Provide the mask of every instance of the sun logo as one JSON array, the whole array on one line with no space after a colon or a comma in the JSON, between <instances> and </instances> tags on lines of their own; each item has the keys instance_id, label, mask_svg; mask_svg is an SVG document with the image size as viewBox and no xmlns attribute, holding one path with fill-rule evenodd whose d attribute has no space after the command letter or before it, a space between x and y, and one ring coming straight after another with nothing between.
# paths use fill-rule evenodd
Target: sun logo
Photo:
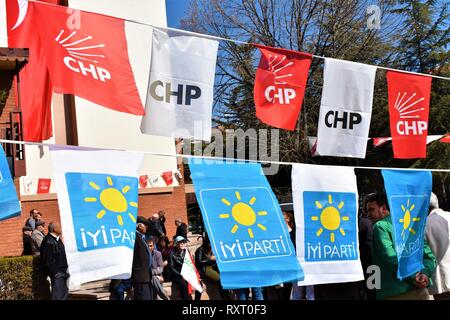
<instances>
[{"instance_id":1,"label":"sun logo","mask_svg":"<svg viewBox=\"0 0 450 320\"><path fill-rule=\"evenodd\" d=\"M260 211L256 213L251 206L253 206L256 201L256 197L252 197L248 203L248 204L241 201L241 196L239 192L235 190L236 199L240 201L232 205L231 202L224 198L220 199L224 204L230 207L232 206L231 211L231 215L237 223L231 228L231 233L235 234L238 230L240 225L246 227L250 238L254 238L253 231L251 227L255 224L258 216L265 216L268 214L267 211ZM219 218L226 219L231 218L229 213L219 214ZM259 223L257 225L261 230L265 231L268 229L263 225Z\"/></svg>"},{"instance_id":2,"label":"sun logo","mask_svg":"<svg viewBox=\"0 0 450 320\"><path fill-rule=\"evenodd\" d=\"M344 201L341 201L336 207L332 205L333 203L332 195L328 193L328 206L324 207L319 201L315 201L316 208L321 210L320 216L312 216L311 219L313 221L318 221L319 219L322 226L316 233L317 238L324 232L324 228L330 232L330 242L335 243L335 236L334 231L338 230L343 236L347 235L341 225L341 221L349 221L349 216L342 216L340 211L344 206Z\"/></svg>"},{"instance_id":3,"label":"sun logo","mask_svg":"<svg viewBox=\"0 0 450 320\"><path fill-rule=\"evenodd\" d=\"M84 200L86 202L95 202L99 201L103 207L97 214L96 218L101 220L108 210L109 211L117 214L117 221L120 226L124 225L122 214L128 211L129 206L137 208L138 204L135 202L128 202L125 195L130 190L130 186L126 185L120 190L114 187L112 179L110 176L106 176L107 184L112 187L102 189L100 193L99 199L95 197L85 197ZM100 191L101 188L94 182L90 181L89 184L94 190ZM137 222L132 213L128 212L129 218L135 223Z\"/></svg>"},{"instance_id":4,"label":"sun logo","mask_svg":"<svg viewBox=\"0 0 450 320\"><path fill-rule=\"evenodd\" d=\"M408 230L414 235L416 233L412 226L410 228L411 222L421 221L419 220L421 219L416 217L411 219L411 212L414 210L415 206L413 203L410 207L410 199L408 199L407 202L406 207L403 205L401 205L402 210L404 214L403 218L399 219L399 222L403 223L403 229L401 235L403 240L406 234L405 231Z\"/></svg>"}]
</instances>

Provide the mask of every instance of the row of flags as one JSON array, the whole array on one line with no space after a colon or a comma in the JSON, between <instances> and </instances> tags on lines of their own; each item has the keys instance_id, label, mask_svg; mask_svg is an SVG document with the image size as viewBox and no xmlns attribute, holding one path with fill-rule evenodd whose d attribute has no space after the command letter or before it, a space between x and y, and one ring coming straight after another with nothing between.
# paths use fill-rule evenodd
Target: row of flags
<instances>
[{"instance_id":1,"label":"row of flags","mask_svg":"<svg viewBox=\"0 0 450 320\"><path fill-rule=\"evenodd\" d=\"M450 143L450 134L446 134L448 135L428 135L426 139L426 145L427 145L437 140L438 140L443 143ZM375 138L369 138L369 140L372 140L373 148L377 148L384 145L389 142L392 142L392 137L379 137ZM317 151L317 137L312 136L308 136L307 138L309 147L311 151L312 156L320 156L320 155Z\"/></svg>"},{"instance_id":2,"label":"row of flags","mask_svg":"<svg viewBox=\"0 0 450 320\"><path fill-rule=\"evenodd\" d=\"M219 42L211 38L187 35L179 32L153 28L151 66L145 104L145 112L138 93L129 60L124 25L124 20L55 5L58 0L45 0L52 4L12 0L7 0L9 46L30 47L30 61L21 74L23 90L21 90L24 127L24 139L28 141L40 141L51 137L51 119L50 104L51 90L61 93L74 94L111 109L142 116L141 130L144 134L211 141L212 111L216 61ZM323 87L319 117L317 150L320 155L365 158L372 111L374 84L377 67L354 62L325 58ZM283 129L294 130L300 113L313 55L306 53L252 44L260 50L261 58L256 73L254 87L254 98L257 117L266 124ZM387 71L390 125L395 158L425 158L431 84L431 77L395 71Z\"/></svg>"},{"instance_id":3,"label":"row of flags","mask_svg":"<svg viewBox=\"0 0 450 320\"><path fill-rule=\"evenodd\" d=\"M364 278L359 249L358 226L358 193L356 176L353 168L295 164L292 169L292 189L296 227L296 250L278 202L259 163L231 162L204 160L190 163L190 170L198 203L220 272L221 282L225 289L268 286L286 282L297 281L302 285L359 281ZM110 278L126 279L130 277L135 237L136 220L139 211L138 200L139 171L144 159L143 153L105 150L88 151L50 147L61 221L70 273L70 287L75 288L85 282ZM394 239L398 262L397 278L403 279L423 268L423 239L433 179L430 171L382 170L394 231ZM2 195L0 202L0 220L20 214L20 207L4 154L0 152L0 188ZM185 275L194 288L198 286L196 273L190 256L186 258Z\"/></svg>"},{"instance_id":4,"label":"row of flags","mask_svg":"<svg viewBox=\"0 0 450 320\"><path fill-rule=\"evenodd\" d=\"M30 49L29 61L20 75L20 95L23 118L23 129L24 139L28 141L41 141L52 137L51 110L50 106L52 90L58 93L76 95L98 104L114 110L140 115L144 113L129 60L124 20L103 15L58 6L59 0L43 0L48 3L6 0L7 15L8 45L12 47L26 47Z\"/></svg>"},{"instance_id":5,"label":"row of flags","mask_svg":"<svg viewBox=\"0 0 450 320\"><path fill-rule=\"evenodd\" d=\"M48 178L37 178L26 176L20 177L21 191L22 195L44 194L55 193L54 181L52 184L52 179ZM139 188L155 188L162 187L173 186L176 178L179 182L181 178L181 174L178 169L176 172L170 171L166 171L159 174L147 174L139 176Z\"/></svg>"}]
</instances>

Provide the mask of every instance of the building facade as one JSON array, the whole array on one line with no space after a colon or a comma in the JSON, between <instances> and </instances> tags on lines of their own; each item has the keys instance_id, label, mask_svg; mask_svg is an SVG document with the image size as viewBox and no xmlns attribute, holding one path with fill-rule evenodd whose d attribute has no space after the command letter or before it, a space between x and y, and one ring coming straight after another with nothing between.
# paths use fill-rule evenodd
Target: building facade
<instances>
[{"instance_id":1,"label":"building facade","mask_svg":"<svg viewBox=\"0 0 450 320\"><path fill-rule=\"evenodd\" d=\"M142 134L140 130L141 117L110 110L78 97L53 93L52 108L53 138L43 142L104 148L121 149L158 153L173 154L177 151L174 139ZM52 179L53 175L49 152L46 147L26 145L21 152L22 162L18 162L23 168L14 174L16 185L20 195L22 216L0 222L0 233L3 239L0 243L0 256L16 256L22 254L22 228L29 215L29 211L34 208L42 211L44 222L59 221L59 213L56 192ZM68 0L67 5L71 8L104 14L126 19L125 27L130 61L141 100L145 103L151 59L151 42L152 28L147 25L167 26L165 0L135 0L131 2L125 2L121 0ZM154 156L147 153L140 175L144 182L139 190L139 214L147 218L160 210L166 210L166 225L169 239L175 234L174 218L180 217L187 222L185 189L183 179L183 170L181 160L173 157ZM12 109L4 110L0 116L4 118L10 117L19 119L13 112L20 114L20 107L17 103L15 88L12 86L8 93L7 100ZM7 47L6 36L6 24L0 24L0 46ZM163 174L171 173L172 181L163 179ZM4 15L5 7L3 0L0 4L0 12ZM19 135L12 140L21 140Z\"/></svg>"}]
</instances>

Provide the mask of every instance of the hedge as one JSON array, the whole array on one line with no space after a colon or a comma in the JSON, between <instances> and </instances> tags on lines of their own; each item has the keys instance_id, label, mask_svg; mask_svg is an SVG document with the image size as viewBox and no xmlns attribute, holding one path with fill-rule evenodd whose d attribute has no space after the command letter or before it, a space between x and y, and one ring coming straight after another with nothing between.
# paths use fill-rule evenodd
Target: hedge
<instances>
[{"instance_id":1,"label":"hedge","mask_svg":"<svg viewBox=\"0 0 450 320\"><path fill-rule=\"evenodd\" d=\"M20 257L8 257L0 258L0 300L35 300L50 299L50 293L49 284L45 276L42 275L39 271L39 257L27 256L22 256Z\"/></svg>"}]
</instances>

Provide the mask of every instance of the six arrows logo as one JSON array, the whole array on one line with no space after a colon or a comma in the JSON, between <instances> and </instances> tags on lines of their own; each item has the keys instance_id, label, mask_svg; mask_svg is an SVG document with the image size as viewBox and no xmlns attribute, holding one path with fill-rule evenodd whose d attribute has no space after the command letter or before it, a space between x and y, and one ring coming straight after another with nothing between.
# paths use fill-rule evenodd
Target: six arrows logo
<instances>
[{"instance_id":1,"label":"six arrows logo","mask_svg":"<svg viewBox=\"0 0 450 320\"><path fill-rule=\"evenodd\" d=\"M98 60L106 58L104 54L94 51L97 49L105 48L107 46L101 43L99 44L89 45L87 42L93 39L93 36L88 36L77 40L76 37L77 31L73 31L70 35L64 36L65 31L60 29L60 32L54 40L66 49L69 56L65 56L63 60L66 67L75 72L83 74L85 76L90 76L97 80L104 82L111 79L111 73L107 70L99 66L94 65L100 63Z\"/></svg>"},{"instance_id":2,"label":"six arrows logo","mask_svg":"<svg viewBox=\"0 0 450 320\"><path fill-rule=\"evenodd\" d=\"M420 107L419 103L425 100L424 96L423 98L416 97L416 93L409 95L405 91L402 96L399 91L394 105L395 110L398 112L400 118L396 125L397 132L401 135L422 135L427 129L427 121L418 120L404 120L407 119L418 119L422 117L418 113L425 110L425 107ZM406 100L404 100L406 96Z\"/></svg>"},{"instance_id":3,"label":"six arrows logo","mask_svg":"<svg viewBox=\"0 0 450 320\"><path fill-rule=\"evenodd\" d=\"M286 62L286 56L273 55L269 54L269 58L268 67L267 71L271 72L274 76L274 81L275 85L284 85L288 84L285 80L288 78L293 76L293 73L288 73L284 74L285 72L289 72L287 68L295 66L293 61ZM265 97L268 102L276 102L277 98L280 104L289 104L291 100L296 97L296 93L294 89L290 88L278 87L278 93L273 93L277 90L274 85L266 87L265 93Z\"/></svg>"}]
</instances>

